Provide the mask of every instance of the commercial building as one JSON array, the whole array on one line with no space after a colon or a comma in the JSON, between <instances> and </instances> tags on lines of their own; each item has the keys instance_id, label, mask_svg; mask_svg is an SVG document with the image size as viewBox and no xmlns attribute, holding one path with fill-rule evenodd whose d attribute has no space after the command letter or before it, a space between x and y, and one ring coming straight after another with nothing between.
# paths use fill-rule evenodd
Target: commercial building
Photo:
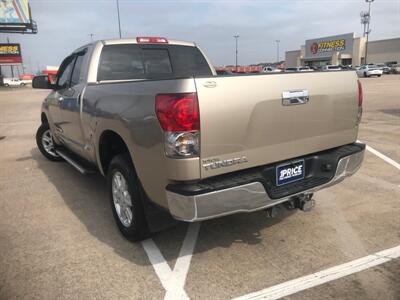
<instances>
[{"instance_id":1,"label":"commercial building","mask_svg":"<svg viewBox=\"0 0 400 300\"><path fill-rule=\"evenodd\" d=\"M368 42L368 47L366 47L366 37L354 37L354 32L338 35L306 40L305 45L301 46L300 50L291 51L287 51L285 56L286 62L286 67L295 67L307 65L310 66L321 66L329 64L336 65L359 65L369 63L400 63L400 38L371 41ZM367 62L365 59L367 51Z\"/></svg>"}]
</instances>

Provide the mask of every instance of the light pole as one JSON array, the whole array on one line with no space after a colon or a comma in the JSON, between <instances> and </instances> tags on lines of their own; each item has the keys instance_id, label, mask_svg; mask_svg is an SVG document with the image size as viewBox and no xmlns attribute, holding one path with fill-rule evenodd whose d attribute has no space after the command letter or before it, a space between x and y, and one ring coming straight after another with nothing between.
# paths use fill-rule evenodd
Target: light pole
<instances>
[{"instance_id":1,"label":"light pole","mask_svg":"<svg viewBox=\"0 0 400 300\"><path fill-rule=\"evenodd\" d=\"M14 78L14 71L12 63L10 66L11 70L12 78ZM7 43L9 44L10 43L9 38L8 36L7 38Z\"/></svg>"},{"instance_id":2,"label":"light pole","mask_svg":"<svg viewBox=\"0 0 400 300\"><path fill-rule=\"evenodd\" d=\"M90 36L91 42L93 42L93 38L94 34L92 33L90 33L89 36Z\"/></svg>"},{"instance_id":3,"label":"light pole","mask_svg":"<svg viewBox=\"0 0 400 300\"><path fill-rule=\"evenodd\" d=\"M237 34L233 36L235 39L235 50L236 48L235 53L236 55L235 60L236 64L235 62L235 70L237 73L238 65L238 41L239 35Z\"/></svg>"},{"instance_id":4,"label":"light pole","mask_svg":"<svg viewBox=\"0 0 400 300\"><path fill-rule=\"evenodd\" d=\"M122 37L121 32L121 28L120 17L119 4L119 0L116 0L117 10L118 22L119 34L119 38L121 38Z\"/></svg>"},{"instance_id":5,"label":"light pole","mask_svg":"<svg viewBox=\"0 0 400 300\"><path fill-rule=\"evenodd\" d=\"M368 11L368 18L366 34L367 38L366 42L365 55L365 64L367 64L368 47L369 35L371 31L369 27L371 18L371 3L375 0L365 0L366 4L367 2L369 6Z\"/></svg>"},{"instance_id":6,"label":"light pole","mask_svg":"<svg viewBox=\"0 0 400 300\"><path fill-rule=\"evenodd\" d=\"M280 40L276 40L277 46L277 63L279 63L279 46Z\"/></svg>"}]
</instances>

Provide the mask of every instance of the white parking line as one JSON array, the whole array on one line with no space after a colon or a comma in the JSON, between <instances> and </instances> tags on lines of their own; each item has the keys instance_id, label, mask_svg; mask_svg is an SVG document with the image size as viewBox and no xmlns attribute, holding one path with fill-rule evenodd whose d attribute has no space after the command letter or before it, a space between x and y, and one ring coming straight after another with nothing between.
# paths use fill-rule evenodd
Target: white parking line
<instances>
[{"instance_id":1,"label":"white parking line","mask_svg":"<svg viewBox=\"0 0 400 300\"><path fill-rule=\"evenodd\" d=\"M390 164L396 168L400 170L400 164L395 161L392 159L383 154L371 147L367 145L366 144L366 149L375 155L382 159L386 162Z\"/></svg>"},{"instance_id":2,"label":"white parking line","mask_svg":"<svg viewBox=\"0 0 400 300\"><path fill-rule=\"evenodd\" d=\"M178 257L173 270L171 270L163 255L152 239L144 240L142 244L156 273L160 280L162 285L166 291L164 299L190 299L184 290L184 287L192 256L199 231L200 225L202 223L190 223Z\"/></svg>"},{"instance_id":3,"label":"white parking line","mask_svg":"<svg viewBox=\"0 0 400 300\"><path fill-rule=\"evenodd\" d=\"M340 265L315 273L279 284L262 290L257 292L252 293L233 299L236 300L261 299L278 299L325 283L331 281L356 273L387 262L400 257L400 245L396 246L396 247L381 251L371 255Z\"/></svg>"}]
</instances>

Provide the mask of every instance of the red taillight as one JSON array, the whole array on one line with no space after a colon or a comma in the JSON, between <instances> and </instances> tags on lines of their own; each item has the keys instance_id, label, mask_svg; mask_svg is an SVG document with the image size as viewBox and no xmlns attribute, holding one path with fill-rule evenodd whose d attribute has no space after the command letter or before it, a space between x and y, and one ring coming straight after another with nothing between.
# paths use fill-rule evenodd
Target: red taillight
<instances>
[{"instance_id":1,"label":"red taillight","mask_svg":"<svg viewBox=\"0 0 400 300\"><path fill-rule=\"evenodd\" d=\"M160 94L156 95L156 114L162 128L165 131L175 132L180 131L192 131L199 130L199 113L197 97L196 93L180 93L178 94Z\"/></svg>"},{"instance_id":2,"label":"red taillight","mask_svg":"<svg viewBox=\"0 0 400 300\"><path fill-rule=\"evenodd\" d=\"M358 80L358 106L361 107L362 107L363 101L363 93L362 86L360 80Z\"/></svg>"},{"instance_id":3,"label":"red taillight","mask_svg":"<svg viewBox=\"0 0 400 300\"><path fill-rule=\"evenodd\" d=\"M166 38L160 37L136 37L137 43L168 43L168 40Z\"/></svg>"}]
</instances>

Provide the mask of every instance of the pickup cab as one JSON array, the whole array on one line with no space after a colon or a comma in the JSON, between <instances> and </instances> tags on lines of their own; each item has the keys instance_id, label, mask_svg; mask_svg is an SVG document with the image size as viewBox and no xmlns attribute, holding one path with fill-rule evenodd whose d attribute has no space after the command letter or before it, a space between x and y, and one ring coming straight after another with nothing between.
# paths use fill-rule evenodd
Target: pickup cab
<instances>
[{"instance_id":1,"label":"pickup cab","mask_svg":"<svg viewBox=\"0 0 400 300\"><path fill-rule=\"evenodd\" d=\"M52 89L42 105L40 126L36 136L37 145L44 156L53 161L66 161L83 174L99 172L106 177L112 211L120 231L130 240L136 241L146 238L150 233L164 228L176 220L195 222L236 213L270 209L280 204L302 208L309 207L314 192L338 183L358 170L363 160L365 145L356 142L362 111L362 88L354 71L256 74L232 76L218 76L207 58L196 44L156 37L139 37L135 39L104 40L91 43L76 50L62 62L55 83L50 82L48 76L36 76L32 87Z\"/></svg>"}]
</instances>

